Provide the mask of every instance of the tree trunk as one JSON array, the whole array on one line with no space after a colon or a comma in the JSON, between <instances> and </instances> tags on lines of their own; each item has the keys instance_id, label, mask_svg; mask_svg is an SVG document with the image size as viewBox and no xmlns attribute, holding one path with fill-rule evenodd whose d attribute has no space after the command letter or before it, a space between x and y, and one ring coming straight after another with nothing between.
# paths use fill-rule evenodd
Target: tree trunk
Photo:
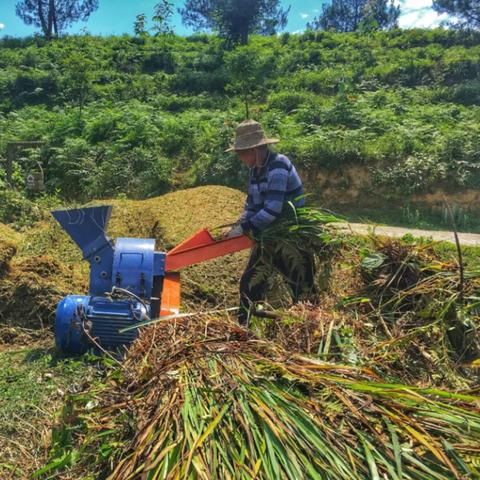
<instances>
[{"instance_id":1,"label":"tree trunk","mask_svg":"<svg viewBox=\"0 0 480 480\"><path fill-rule=\"evenodd\" d=\"M241 45L247 45L248 43L250 28L250 20L247 18L241 18L239 22L236 27L238 34L238 39Z\"/></svg>"},{"instance_id":2,"label":"tree trunk","mask_svg":"<svg viewBox=\"0 0 480 480\"><path fill-rule=\"evenodd\" d=\"M53 4L52 6L53 0L49 0L48 5L48 29L50 38L52 36L53 28Z\"/></svg>"},{"instance_id":3,"label":"tree trunk","mask_svg":"<svg viewBox=\"0 0 480 480\"><path fill-rule=\"evenodd\" d=\"M51 29L49 29L47 23L45 19L45 15L43 9L42 0L37 0L38 15L41 23L42 30L46 38L49 39L51 38Z\"/></svg>"},{"instance_id":4,"label":"tree trunk","mask_svg":"<svg viewBox=\"0 0 480 480\"><path fill-rule=\"evenodd\" d=\"M56 14L56 9L55 0L49 0L49 21L50 35L55 32L55 36L58 36L58 32Z\"/></svg>"},{"instance_id":5,"label":"tree trunk","mask_svg":"<svg viewBox=\"0 0 480 480\"><path fill-rule=\"evenodd\" d=\"M248 29L243 29L245 30L241 31L240 38L240 44L242 45L246 45L248 44L248 40L249 34Z\"/></svg>"},{"instance_id":6,"label":"tree trunk","mask_svg":"<svg viewBox=\"0 0 480 480\"><path fill-rule=\"evenodd\" d=\"M52 0L53 8L53 24L55 36L58 37L59 33L58 29L58 25L56 11L56 6L54 2L54 0Z\"/></svg>"}]
</instances>

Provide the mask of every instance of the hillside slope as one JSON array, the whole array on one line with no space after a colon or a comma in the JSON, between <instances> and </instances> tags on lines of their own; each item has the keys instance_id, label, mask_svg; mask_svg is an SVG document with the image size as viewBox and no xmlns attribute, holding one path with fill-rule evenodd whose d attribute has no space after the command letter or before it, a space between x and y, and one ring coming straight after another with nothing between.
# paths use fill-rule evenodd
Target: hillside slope
<instances>
[{"instance_id":1,"label":"hillside slope","mask_svg":"<svg viewBox=\"0 0 480 480\"><path fill-rule=\"evenodd\" d=\"M390 198L390 208L401 214L401 207L412 203L433 209L441 221L444 194L457 206L459 223L472 223L477 219L480 153L480 34L438 29L344 34L325 32L252 38L248 46L227 52L219 39L212 36L151 38L72 36L49 43L39 39L3 39L0 44L0 156L4 156L7 142L21 140L43 140L44 148L26 155L33 169L37 160L43 162L48 192L70 200L83 201L93 198L157 196L170 189L202 184L217 184L244 188L245 174L234 157L224 152L231 140L236 123L245 118L242 94L246 91L252 116L263 123L269 133L282 139L279 149L292 158L303 173L310 190L324 204L336 209L349 206L379 208ZM243 65L250 65L249 76L243 77ZM23 176L15 176L20 188Z\"/></svg>"}]
</instances>

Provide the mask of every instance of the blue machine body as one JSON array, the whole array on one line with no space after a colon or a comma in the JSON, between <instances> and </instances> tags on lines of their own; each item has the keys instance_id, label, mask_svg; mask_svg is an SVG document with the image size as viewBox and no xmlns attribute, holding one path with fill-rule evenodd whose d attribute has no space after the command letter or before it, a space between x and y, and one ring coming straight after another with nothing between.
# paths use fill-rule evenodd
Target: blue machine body
<instances>
[{"instance_id":1,"label":"blue machine body","mask_svg":"<svg viewBox=\"0 0 480 480\"><path fill-rule=\"evenodd\" d=\"M52 214L82 251L84 259L90 263L90 275L89 296L70 295L64 298L57 307L55 325L55 336L57 347L66 353L83 353L97 344L106 349L116 349L132 342L139 335L136 329L120 334L118 330L146 319L159 308L161 281L164 275L166 253L154 251L155 239L120 238L114 243L106 236L105 232L112 210L111 205L78 209L53 211ZM115 288L123 294L120 296L111 295Z\"/></svg>"},{"instance_id":2,"label":"blue machine body","mask_svg":"<svg viewBox=\"0 0 480 480\"><path fill-rule=\"evenodd\" d=\"M118 238L116 242L113 260L113 278L115 286L126 289L138 296L142 298L146 298L146 292L151 292L153 287L154 259L154 255L155 239Z\"/></svg>"},{"instance_id":3,"label":"blue machine body","mask_svg":"<svg viewBox=\"0 0 480 480\"><path fill-rule=\"evenodd\" d=\"M103 348L110 350L115 350L134 341L138 335L138 330L133 330L120 334L118 330L146 319L150 312L148 305L127 300L119 300L113 301L104 297L69 295L62 300L57 307L55 325L55 336L57 347L65 353L81 354L92 348L97 349L96 345L92 342L92 338Z\"/></svg>"}]
</instances>

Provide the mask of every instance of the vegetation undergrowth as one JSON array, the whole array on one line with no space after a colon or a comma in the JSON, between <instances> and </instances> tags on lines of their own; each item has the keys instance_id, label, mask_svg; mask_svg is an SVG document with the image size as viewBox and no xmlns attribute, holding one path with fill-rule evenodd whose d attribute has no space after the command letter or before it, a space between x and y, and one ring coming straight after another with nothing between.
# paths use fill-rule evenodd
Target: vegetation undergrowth
<instances>
[{"instance_id":1,"label":"vegetation undergrowth","mask_svg":"<svg viewBox=\"0 0 480 480\"><path fill-rule=\"evenodd\" d=\"M451 393L431 388L423 389L381 382L373 373L365 369L325 363L286 352L273 344L251 336L244 330L223 318L197 319L167 321L145 331L131 348L125 362L112 370L106 381L69 398L55 433L51 462L36 473L36 478L67 466L66 478L130 479L135 478L263 478L302 478L363 479L380 477L421 479L428 478L448 479L477 474L480 433L479 397L466 393Z\"/></svg>"},{"instance_id":2,"label":"vegetation undergrowth","mask_svg":"<svg viewBox=\"0 0 480 480\"><path fill-rule=\"evenodd\" d=\"M62 404L67 394L80 391L87 380L92 381L102 375L101 370L96 367L99 359L62 358L52 347L53 339L51 333L26 330L18 327L6 327L0 324L0 361L2 366L0 373L0 478L20 479L31 478L31 474L43 465L47 459L52 426L56 412Z\"/></svg>"},{"instance_id":3,"label":"vegetation undergrowth","mask_svg":"<svg viewBox=\"0 0 480 480\"><path fill-rule=\"evenodd\" d=\"M14 165L13 184L23 190L26 172L37 171L42 164L47 195L59 196L64 202L125 195L130 198L152 197L173 189L202 184L220 184L238 188L244 185L245 172L239 172L236 158L224 152L231 140L235 124L245 118L243 91L247 93L251 115L261 122L269 133L282 139L279 149L293 159L310 187L327 207L373 208L384 205L384 198L405 209L405 217L415 218L420 197L428 208L441 208L443 193L453 200L465 220L465 228L476 225L478 177L479 67L480 56L478 31L416 30L353 33L313 32L275 37L252 36L249 45L226 52L221 40L212 36L122 37L67 36L48 43L39 38L0 40L0 156L5 157L8 142L34 140L44 142L41 148L21 151ZM0 186L6 182L1 173Z\"/></svg>"}]
</instances>

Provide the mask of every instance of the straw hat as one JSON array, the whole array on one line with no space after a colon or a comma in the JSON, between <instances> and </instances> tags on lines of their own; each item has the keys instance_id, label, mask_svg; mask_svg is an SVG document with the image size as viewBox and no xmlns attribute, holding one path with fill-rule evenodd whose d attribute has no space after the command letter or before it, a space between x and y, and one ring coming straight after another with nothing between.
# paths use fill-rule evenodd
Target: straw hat
<instances>
[{"instance_id":1,"label":"straw hat","mask_svg":"<svg viewBox=\"0 0 480 480\"><path fill-rule=\"evenodd\" d=\"M226 150L228 152L246 150L253 148L259 147L263 145L274 144L279 142L279 140L274 138L267 138L262 127L258 122L251 120L247 120L237 125L236 134L234 145Z\"/></svg>"}]
</instances>

